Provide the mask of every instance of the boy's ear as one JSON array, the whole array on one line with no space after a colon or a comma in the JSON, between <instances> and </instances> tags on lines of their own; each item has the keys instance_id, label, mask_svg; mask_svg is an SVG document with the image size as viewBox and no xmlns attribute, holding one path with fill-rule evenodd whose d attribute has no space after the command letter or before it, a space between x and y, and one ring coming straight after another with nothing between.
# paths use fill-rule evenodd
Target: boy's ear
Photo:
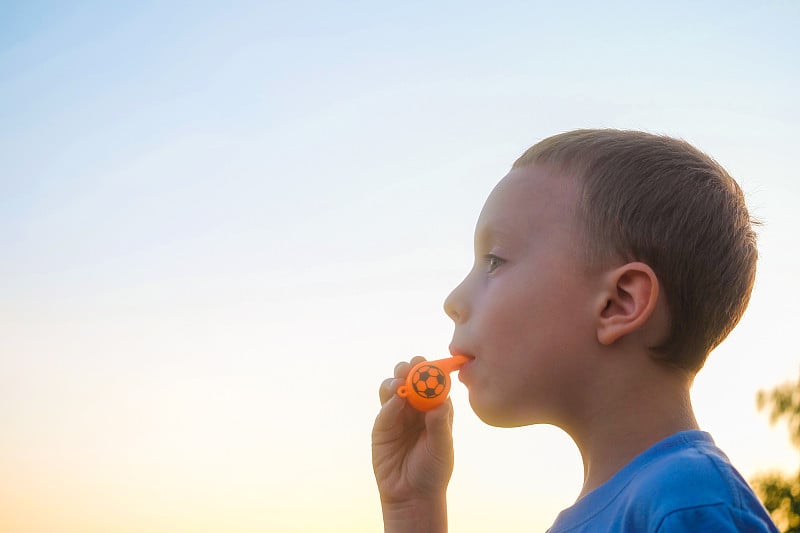
<instances>
[{"instance_id":1,"label":"boy's ear","mask_svg":"<svg viewBox=\"0 0 800 533\"><path fill-rule=\"evenodd\" d=\"M602 345L611 345L619 339L641 328L651 317L657 305L659 294L659 282L653 270L646 264L639 262L632 262L621 266L609 272L605 279L597 310L597 338Z\"/></svg>"}]
</instances>

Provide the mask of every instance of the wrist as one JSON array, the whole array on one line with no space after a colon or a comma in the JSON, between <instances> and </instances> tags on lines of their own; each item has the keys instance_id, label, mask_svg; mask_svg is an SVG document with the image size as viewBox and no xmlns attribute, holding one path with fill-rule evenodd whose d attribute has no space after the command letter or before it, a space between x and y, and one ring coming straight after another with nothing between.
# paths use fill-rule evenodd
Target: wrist
<instances>
[{"instance_id":1,"label":"wrist","mask_svg":"<svg viewBox=\"0 0 800 533\"><path fill-rule=\"evenodd\" d=\"M420 533L447 533L447 510L446 497L444 493L439 496L400 501L382 501L383 520L385 533L403 533L407 532Z\"/></svg>"}]
</instances>

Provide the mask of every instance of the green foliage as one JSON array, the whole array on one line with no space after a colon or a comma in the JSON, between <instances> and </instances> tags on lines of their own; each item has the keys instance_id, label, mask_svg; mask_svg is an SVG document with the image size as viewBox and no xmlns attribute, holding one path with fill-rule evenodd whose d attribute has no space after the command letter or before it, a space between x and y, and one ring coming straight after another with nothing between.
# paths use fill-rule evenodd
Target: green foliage
<instances>
[{"instance_id":1,"label":"green foliage","mask_svg":"<svg viewBox=\"0 0 800 533\"><path fill-rule=\"evenodd\" d=\"M760 475L751 480L751 484L778 527L785 533L800 533L800 474L793 477L786 477L779 473L772 473Z\"/></svg>"},{"instance_id":2,"label":"green foliage","mask_svg":"<svg viewBox=\"0 0 800 533\"><path fill-rule=\"evenodd\" d=\"M787 382L769 391L759 391L756 398L759 411L768 406L770 407L770 422L773 424L782 418L787 420L791 441L795 447L800 448L800 380L795 383Z\"/></svg>"},{"instance_id":3,"label":"green foliage","mask_svg":"<svg viewBox=\"0 0 800 533\"><path fill-rule=\"evenodd\" d=\"M773 472L759 475L750 481L755 491L776 523L784 533L800 533L800 472L792 477ZM767 391L759 391L756 398L758 410L769 409L770 422L774 424L780 420L785 419L788 425L791 442L795 447L800 448L800 379L795 383L786 383Z\"/></svg>"}]
</instances>

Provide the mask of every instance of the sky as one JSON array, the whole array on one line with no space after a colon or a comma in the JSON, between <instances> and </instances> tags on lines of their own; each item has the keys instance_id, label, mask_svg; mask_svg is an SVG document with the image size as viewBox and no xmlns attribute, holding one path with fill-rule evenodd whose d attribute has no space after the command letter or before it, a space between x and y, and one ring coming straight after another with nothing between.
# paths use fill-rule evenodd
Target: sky
<instances>
[{"instance_id":1,"label":"sky","mask_svg":"<svg viewBox=\"0 0 800 533\"><path fill-rule=\"evenodd\" d=\"M0 532L365 532L381 530L380 506L371 469L369 437L379 407L377 388L400 359L445 357L453 328L441 305L471 266L473 226L487 194L525 149L548 135L586 126L637 129L684 138L715 157L741 184L759 228L760 263L751 305L738 327L712 355L692 388L697 417L746 477L770 469L795 472L800 463L782 425L773 426L755 407L756 391L796 379L800 366L796 337L800 296L796 157L800 130L799 2L770 2L502 2L285 2L3 2L0 6L0 518ZM454 388L456 467L448 492L451 529L459 532L544 530L579 494L583 469L576 448L563 432L548 426L503 430L484 426L470 410L463 385Z\"/></svg>"}]
</instances>

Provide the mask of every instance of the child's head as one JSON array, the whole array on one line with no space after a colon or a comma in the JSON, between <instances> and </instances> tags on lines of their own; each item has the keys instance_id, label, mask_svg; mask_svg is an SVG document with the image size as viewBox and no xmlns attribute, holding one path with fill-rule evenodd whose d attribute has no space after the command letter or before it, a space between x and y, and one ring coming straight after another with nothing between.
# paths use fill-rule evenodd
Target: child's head
<instances>
[{"instance_id":1,"label":"child's head","mask_svg":"<svg viewBox=\"0 0 800 533\"><path fill-rule=\"evenodd\" d=\"M718 164L683 141L636 132L601 130L582 130L549 137L524 153L487 199L475 229L475 262L471 271L445 301L445 311L456 322L451 351L475 358L461 369L460 378L469 387L471 405L481 418L494 425L516 425L540 422L562 423L595 401L592 385L607 379L620 380L618 361L630 361L624 354L634 355L639 365L623 366L626 372L650 371L651 359L690 378L703 364L709 351L724 339L742 315L753 285L757 254L751 222L739 187Z\"/></svg>"},{"instance_id":2,"label":"child's head","mask_svg":"<svg viewBox=\"0 0 800 533\"><path fill-rule=\"evenodd\" d=\"M620 261L640 261L650 266L659 280L669 313L670 331L666 341L653 348L654 357L693 373L702 367L709 352L724 339L740 319L748 303L755 276L757 255L756 238L741 189L723 168L712 159L684 141L633 131L603 130L578 130L550 137L531 147L515 162L514 167L541 166L559 174L578 177L579 181L577 214L584 229L588 263L602 268Z\"/></svg>"}]
</instances>

